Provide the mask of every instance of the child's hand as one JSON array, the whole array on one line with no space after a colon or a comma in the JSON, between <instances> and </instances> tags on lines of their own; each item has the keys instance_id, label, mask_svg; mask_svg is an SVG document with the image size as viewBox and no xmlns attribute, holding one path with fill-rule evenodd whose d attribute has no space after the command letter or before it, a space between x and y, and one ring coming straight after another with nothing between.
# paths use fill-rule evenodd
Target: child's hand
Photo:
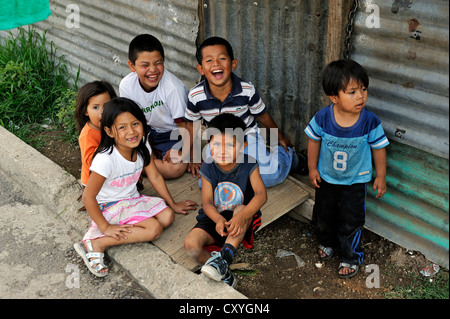
<instances>
[{"instance_id":1,"label":"child's hand","mask_svg":"<svg viewBox=\"0 0 450 319\"><path fill-rule=\"evenodd\" d=\"M222 217L221 218L217 223L216 221L216 230L219 235L223 237L228 235L227 231L226 230L226 219Z\"/></svg>"},{"instance_id":2,"label":"child's hand","mask_svg":"<svg viewBox=\"0 0 450 319\"><path fill-rule=\"evenodd\" d=\"M246 232L248 223L245 219L242 214L235 214L229 221L225 223L225 227L226 226L228 231L228 235L233 237L237 237L242 234Z\"/></svg>"},{"instance_id":3,"label":"child's hand","mask_svg":"<svg viewBox=\"0 0 450 319\"><path fill-rule=\"evenodd\" d=\"M197 203L190 200L183 200L183 201L176 203L174 203L173 207L171 207L174 211L176 213L183 214L185 215L189 213L189 211L195 210L196 209L198 205Z\"/></svg>"},{"instance_id":4,"label":"child's hand","mask_svg":"<svg viewBox=\"0 0 450 319\"><path fill-rule=\"evenodd\" d=\"M292 148L293 146L289 139L283 135L279 140L279 144L285 149L286 153L289 153L288 147L290 147Z\"/></svg>"},{"instance_id":5,"label":"child's hand","mask_svg":"<svg viewBox=\"0 0 450 319\"><path fill-rule=\"evenodd\" d=\"M129 233L131 233L131 228L134 226L129 224L119 225L113 225L109 224L104 231L101 232L107 236L112 237L116 239L117 240L123 239L127 239L126 235L124 234Z\"/></svg>"},{"instance_id":6,"label":"child's hand","mask_svg":"<svg viewBox=\"0 0 450 319\"><path fill-rule=\"evenodd\" d=\"M309 178L313 186L320 188L319 184L321 181L320 175L317 169L314 169L309 171Z\"/></svg>"},{"instance_id":7,"label":"child's hand","mask_svg":"<svg viewBox=\"0 0 450 319\"><path fill-rule=\"evenodd\" d=\"M376 177L373 184L373 191L377 190L378 188L378 194L377 192L376 198L380 198L386 193L387 189L386 182L385 178L380 177Z\"/></svg>"},{"instance_id":8,"label":"child's hand","mask_svg":"<svg viewBox=\"0 0 450 319\"><path fill-rule=\"evenodd\" d=\"M199 173L201 165L201 163L189 163L187 169L188 172L191 172L193 177L199 177L200 179L200 173Z\"/></svg>"},{"instance_id":9,"label":"child's hand","mask_svg":"<svg viewBox=\"0 0 450 319\"><path fill-rule=\"evenodd\" d=\"M167 151L162 160L167 162L171 162L177 164L182 162L182 152L174 149L170 149L172 150Z\"/></svg>"}]
</instances>

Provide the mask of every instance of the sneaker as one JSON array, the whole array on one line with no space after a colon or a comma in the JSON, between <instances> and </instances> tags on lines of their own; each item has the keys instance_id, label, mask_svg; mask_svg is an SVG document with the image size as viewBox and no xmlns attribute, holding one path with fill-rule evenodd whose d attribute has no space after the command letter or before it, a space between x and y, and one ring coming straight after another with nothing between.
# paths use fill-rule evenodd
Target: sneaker
<instances>
[{"instance_id":1,"label":"sneaker","mask_svg":"<svg viewBox=\"0 0 450 319\"><path fill-rule=\"evenodd\" d=\"M228 264L221 256L220 252L215 252L215 251L211 253L212 257L207 260L205 264L201 269L201 272L211 279L216 281L220 281L224 279L228 272Z\"/></svg>"},{"instance_id":2,"label":"sneaker","mask_svg":"<svg viewBox=\"0 0 450 319\"><path fill-rule=\"evenodd\" d=\"M237 281L234 276L229 270L223 280L224 282L233 288L235 288Z\"/></svg>"}]
</instances>

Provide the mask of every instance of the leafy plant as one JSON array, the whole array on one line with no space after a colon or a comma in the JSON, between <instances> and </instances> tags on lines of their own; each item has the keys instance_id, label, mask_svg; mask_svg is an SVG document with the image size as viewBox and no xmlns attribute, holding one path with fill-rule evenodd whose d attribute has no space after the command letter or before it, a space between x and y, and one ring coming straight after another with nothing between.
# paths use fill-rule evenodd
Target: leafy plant
<instances>
[{"instance_id":1,"label":"leafy plant","mask_svg":"<svg viewBox=\"0 0 450 319\"><path fill-rule=\"evenodd\" d=\"M10 32L8 37L0 41L0 124L24 140L32 131L40 128L40 124L44 123L51 124L56 123L57 115L60 106L57 102L72 88L69 82L73 81L72 90L76 90L78 76L74 80L69 72L63 56L58 51L53 41L47 44L46 39L46 31L41 35L30 25L26 31L23 27L18 28L17 35Z\"/></svg>"},{"instance_id":2,"label":"leafy plant","mask_svg":"<svg viewBox=\"0 0 450 319\"><path fill-rule=\"evenodd\" d=\"M73 89L68 89L54 102L59 110L57 113L58 122L63 128L66 134L66 139L69 140L72 144L76 144L78 140L78 132L75 121L74 116L76 101L77 91Z\"/></svg>"}]
</instances>

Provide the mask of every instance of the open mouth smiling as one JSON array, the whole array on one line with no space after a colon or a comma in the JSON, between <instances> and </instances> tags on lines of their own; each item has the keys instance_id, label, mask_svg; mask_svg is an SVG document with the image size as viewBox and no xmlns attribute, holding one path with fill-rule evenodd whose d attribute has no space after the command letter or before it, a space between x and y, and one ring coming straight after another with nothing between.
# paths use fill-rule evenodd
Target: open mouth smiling
<instances>
[{"instance_id":1,"label":"open mouth smiling","mask_svg":"<svg viewBox=\"0 0 450 319\"><path fill-rule=\"evenodd\" d=\"M224 71L222 70L215 70L211 72L213 77L217 79L220 79L223 75Z\"/></svg>"},{"instance_id":2,"label":"open mouth smiling","mask_svg":"<svg viewBox=\"0 0 450 319\"><path fill-rule=\"evenodd\" d=\"M138 141L138 137L136 136L128 139L126 140L131 143L136 143Z\"/></svg>"},{"instance_id":3,"label":"open mouth smiling","mask_svg":"<svg viewBox=\"0 0 450 319\"><path fill-rule=\"evenodd\" d=\"M146 76L146 77L148 80L153 82L157 80L158 79L158 75L149 75L151 76Z\"/></svg>"}]
</instances>

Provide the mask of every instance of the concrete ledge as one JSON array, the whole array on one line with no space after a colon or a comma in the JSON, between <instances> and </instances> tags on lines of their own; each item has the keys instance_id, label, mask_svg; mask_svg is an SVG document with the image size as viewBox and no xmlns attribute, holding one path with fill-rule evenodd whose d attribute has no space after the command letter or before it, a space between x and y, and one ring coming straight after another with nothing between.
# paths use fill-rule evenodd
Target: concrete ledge
<instances>
[{"instance_id":1,"label":"concrete ledge","mask_svg":"<svg viewBox=\"0 0 450 319\"><path fill-rule=\"evenodd\" d=\"M87 231L90 221L89 215L77 211L82 204L76 200L81 194L82 190L75 178L49 159L22 141L4 128L0 126L0 168L22 187L25 193L32 195L37 202L44 205L49 211L54 213L56 218L61 218L82 235ZM190 299L200 298L221 299L246 299L247 297L222 282L214 282L202 275L197 275L172 261L170 257L152 244L148 243L140 243L113 247L107 250L108 256L145 289L156 298L179 299L177 298Z\"/></svg>"}]
</instances>

